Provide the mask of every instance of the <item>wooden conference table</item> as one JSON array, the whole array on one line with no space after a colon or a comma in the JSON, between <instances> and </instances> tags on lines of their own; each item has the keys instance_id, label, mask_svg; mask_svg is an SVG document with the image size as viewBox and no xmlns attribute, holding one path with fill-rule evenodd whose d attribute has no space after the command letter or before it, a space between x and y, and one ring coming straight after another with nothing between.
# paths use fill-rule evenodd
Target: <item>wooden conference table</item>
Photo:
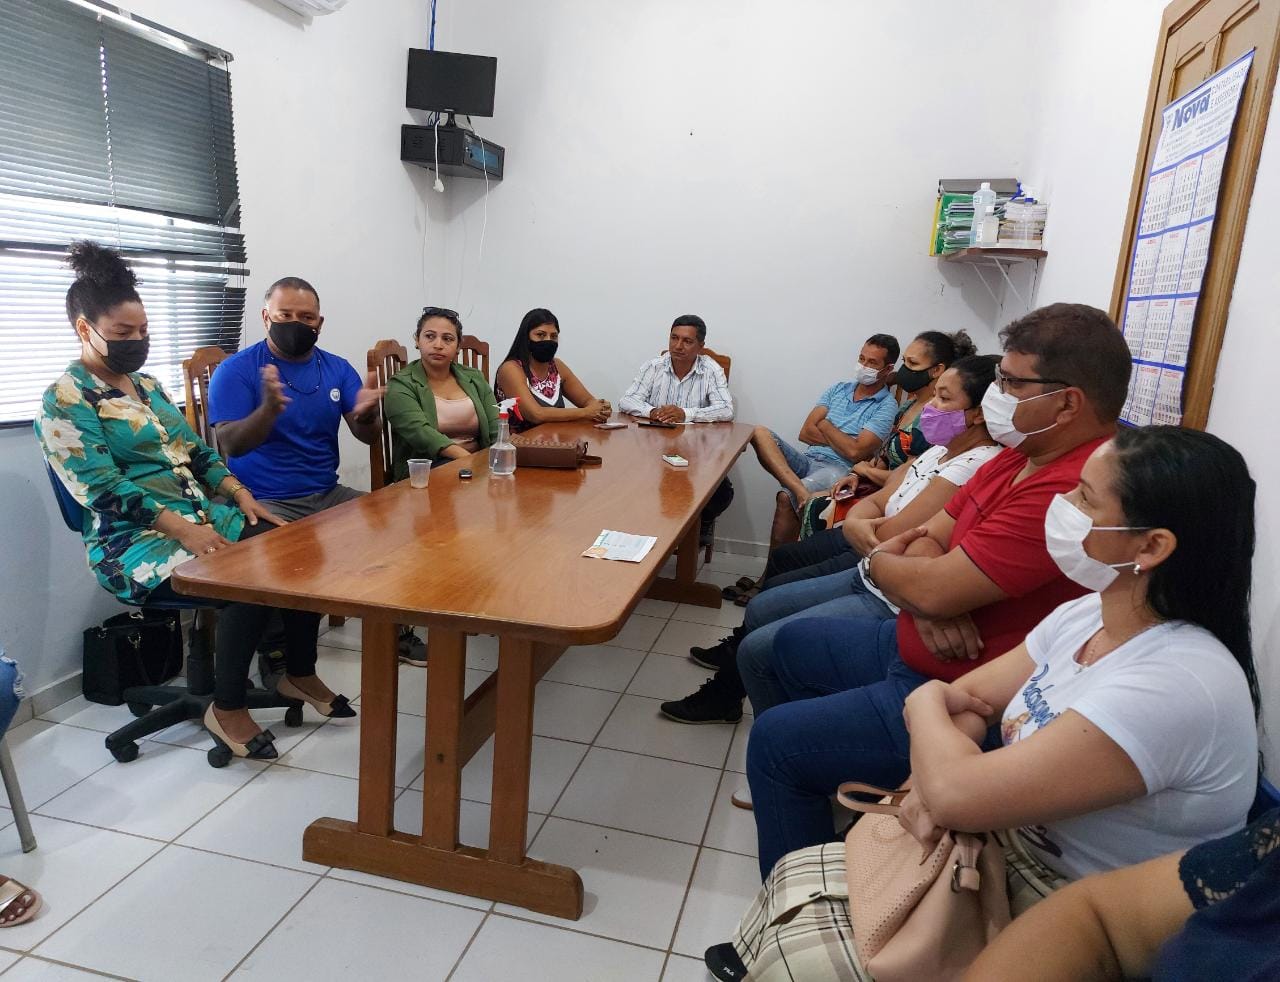
<instances>
[{"instance_id":1,"label":"wooden conference table","mask_svg":"<svg viewBox=\"0 0 1280 982\"><path fill-rule=\"evenodd\" d=\"M361 731L357 822L320 817L304 832L303 857L311 862L364 871L577 920L582 915L583 887L576 870L526 858L526 846L535 685L569 646L602 643L615 637L642 596L718 607L719 589L696 581L700 511L750 439L751 426L731 423L701 424L671 429L637 427L605 431L577 423L543 425L538 435L585 439L604 464L572 471L521 468L511 477L490 477L486 452L433 469L428 489L412 489L406 481L183 565L172 576L178 593L324 612L362 619ZM426 626L429 654L422 828L420 835L393 829L398 672L396 624ZM458 844L461 769L495 731L490 838L487 850ZM639 564L584 558L581 554L605 528L657 537L655 549ZM464 699L466 635L495 634L499 639L499 669ZM656 578L666 558L678 546L676 578ZM674 451L690 461L688 468L674 469L660 458ZM457 478L463 464L475 472L468 482Z\"/></svg>"}]
</instances>

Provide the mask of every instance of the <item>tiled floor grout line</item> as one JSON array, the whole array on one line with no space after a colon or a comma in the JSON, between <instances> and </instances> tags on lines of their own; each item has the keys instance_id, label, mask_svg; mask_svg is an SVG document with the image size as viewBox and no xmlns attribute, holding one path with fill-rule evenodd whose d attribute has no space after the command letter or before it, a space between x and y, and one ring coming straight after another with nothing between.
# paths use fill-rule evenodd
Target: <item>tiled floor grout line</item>
<instances>
[{"instance_id":1,"label":"tiled floor grout line","mask_svg":"<svg viewBox=\"0 0 1280 982\"><path fill-rule=\"evenodd\" d=\"M323 876L316 876L313 883L302 894L272 925L235 964L227 974L223 976L223 982L230 979L239 969L261 946L271 935L293 912L306 898L313 891L317 888L324 878Z\"/></svg>"},{"instance_id":2,"label":"tiled floor grout line","mask_svg":"<svg viewBox=\"0 0 1280 982\"><path fill-rule=\"evenodd\" d=\"M172 843L162 843L159 849L133 869L126 873L78 910L63 923L33 945L26 953L33 954L35 949L47 943L60 932L64 930L109 893L151 863L168 849L172 847ZM75 963L66 963L78 968L85 967Z\"/></svg>"},{"instance_id":3,"label":"tiled floor grout line","mask_svg":"<svg viewBox=\"0 0 1280 982\"><path fill-rule=\"evenodd\" d=\"M0 974L1 976L19 965L28 958L34 961L60 966L102 978L117 980L121 982L137 982L133 979L125 976L120 976L68 962L43 956L29 954L25 954Z\"/></svg>"}]
</instances>

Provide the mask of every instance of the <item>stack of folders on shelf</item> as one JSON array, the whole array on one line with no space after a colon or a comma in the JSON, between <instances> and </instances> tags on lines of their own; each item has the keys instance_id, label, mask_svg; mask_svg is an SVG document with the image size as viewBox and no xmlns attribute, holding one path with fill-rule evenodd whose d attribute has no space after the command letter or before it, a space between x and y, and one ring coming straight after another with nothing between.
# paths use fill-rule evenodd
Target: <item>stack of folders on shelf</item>
<instances>
[{"instance_id":1,"label":"stack of folders on shelf","mask_svg":"<svg viewBox=\"0 0 1280 982\"><path fill-rule=\"evenodd\" d=\"M940 179L929 255L937 256L961 250L970 247L973 216L972 195L986 182L996 194L996 217L1002 216L1005 204L1019 193L1020 186L1017 179L978 178L974 179Z\"/></svg>"},{"instance_id":2,"label":"stack of folders on shelf","mask_svg":"<svg viewBox=\"0 0 1280 982\"><path fill-rule=\"evenodd\" d=\"M1009 201L1005 206L1004 213L1000 224L997 245L1004 248L1042 249L1044 231L1047 218L1048 205L1032 201L1018 201Z\"/></svg>"}]
</instances>

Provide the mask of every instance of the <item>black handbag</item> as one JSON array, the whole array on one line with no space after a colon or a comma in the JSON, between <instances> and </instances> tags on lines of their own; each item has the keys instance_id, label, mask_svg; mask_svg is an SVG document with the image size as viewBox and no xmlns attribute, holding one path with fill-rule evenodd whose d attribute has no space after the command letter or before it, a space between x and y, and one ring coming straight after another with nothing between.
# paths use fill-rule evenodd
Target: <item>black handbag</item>
<instances>
[{"instance_id":1,"label":"black handbag","mask_svg":"<svg viewBox=\"0 0 1280 982\"><path fill-rule=\"evenodd\" d=\"M180 673L183 661L183 644L180 620L178 611L139 610L112 616L100 626L85 630L83 636L83 695L88 701L106 705L123 704L125 690L132 687L162 685Z\"/></svg>"}]
</instances>

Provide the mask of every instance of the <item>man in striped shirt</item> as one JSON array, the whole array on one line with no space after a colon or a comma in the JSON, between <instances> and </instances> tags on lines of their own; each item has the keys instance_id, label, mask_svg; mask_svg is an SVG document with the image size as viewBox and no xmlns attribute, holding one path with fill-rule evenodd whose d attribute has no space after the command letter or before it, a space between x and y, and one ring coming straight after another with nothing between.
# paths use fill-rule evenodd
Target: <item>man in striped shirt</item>
<instances>
[{"instance_id":1,"label":"man in striped shirt","mask_svg":"<svg viewBox=\"0 0 1280 982\"><path fill-rule=\"evenodd\" d=\"M734 418L734 405L723 370L712 358L704 354L706 324L698 315L686 314L676 318L669 333L668 351L646 363L620 400L619 408L624 413L669 423L726 421Z\"/></svg>"},{"instance_id":2,"label":"man in striped shirt","mask_svg":"<svg viewBox=\"0 0 1280 982\"><path fill-rule=\"evenodd\" d=\"M668 351L646 363L621 398L619 408L621 412L666 423L684 423L728 421L734 418L734 406L724 371L716 361L704 354L706 324L700 316L687 314L676 318L670 330ZM715 518L727 509L733 498L733 487L726 477L703 510L701 518L701 537L704 545L710 540Z\"/></svg>"}]
</instances>

